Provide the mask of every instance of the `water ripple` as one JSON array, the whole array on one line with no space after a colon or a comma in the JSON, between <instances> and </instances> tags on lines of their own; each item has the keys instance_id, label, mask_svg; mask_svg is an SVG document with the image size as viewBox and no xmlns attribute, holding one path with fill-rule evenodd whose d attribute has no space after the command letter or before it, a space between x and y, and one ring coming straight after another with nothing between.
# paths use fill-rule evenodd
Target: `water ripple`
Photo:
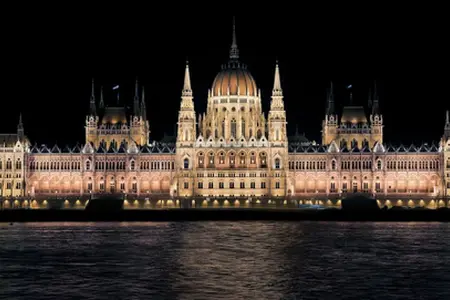
<instances>
[{"instance_id":1,"label":"water ripple","mask_svg":"<svg viewBox=\"0 0 450 300\"><path fill-rule=\"evenodd\" d=\"M215 299L450 299L450 276L449 272L450 252L450 225L438 223L358 223L308 222L299 223L285 222L182 222L178 223L52 223L0 224L0 299L20 299Z\"/></svg>"}]
</instances>

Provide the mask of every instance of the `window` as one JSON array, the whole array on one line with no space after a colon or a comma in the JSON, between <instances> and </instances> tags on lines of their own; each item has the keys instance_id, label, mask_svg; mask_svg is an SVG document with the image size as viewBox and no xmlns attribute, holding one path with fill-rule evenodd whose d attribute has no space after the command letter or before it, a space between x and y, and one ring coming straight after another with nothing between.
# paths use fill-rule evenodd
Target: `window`
<instances>
[{"instance_id":1,"label":"window","mask_svg":"<svg viewBox=\"0 0 450 300\"><path fill-rule=\"evenodd\" d=\"M105 189L104 184L102 181L99 186L99 189L102 191L104 191L104 187Z\"/></svg>"},{"instance_id":2,"label":"window","mask_svg":"<svg viewBox=\"0 0 450 300\"><path fill-rule=\"evenodd\" d=\"M224 183L223 182L219 182L219 189L223 189L224 187Z\"/></svg>"},{"instance_id":3,"label":"window","mask_svg":"<svg viewBox=\"0 0 450 300\"><path fill-rule=\"evenodd\" d=\"M16 189L21 189L21 182L17 182L16 185Z\"/></svg>"},{"instance_id":4,"label":"window","mask_svg":"<svg viewBox=\"0 0 450 300\"><path fill-rule=\"evenodd\" d=\"M380 193L381 191L381 186L380 182L376 182L375 187L377 193Z\"/></svg>"},{"instance_id":5,"label":"window","mask_svg":"<svg viewBox=\"0 0 450 300\"><path fill-rule=\"evenodd\" d=\"M87 161L86 162L86 170L90 170L91 166L91 164L89 160Z\"/></svg>"},{"instance_id":6,"label":"window","mask_svg":"<svg viewBox=\"0 0 450 300\"><path fill-rule=\"evenodd\" d=\"M236 121L237 120L233 119L231 121L231 137L237 138L236 137Z\"/></svg>"},{"instance_id":7,"label":"window","mask_svg":"<svg viewBox=\"0 0 450 300\"><path fill-rule=\"evenodd\" d=\"M12 163L10 159L9 158L6 164L6 168L7 170L11 170L12 168Z\"/></svg>"},{"instance_id":8,"label":"window","mask_svg":"<svg viewBox=\"0 0 450 300\"><path fill-rule=\"evenodd\" d=\"M123 182L121 183L120 184L120 190L123 191L125 190L125 183Z\"/></svg>"},{"instance_id":9,"label":"window","mask_svg":"<svg viewBox=\"0 0 450 300\"><path fill-rule=\"evenodd\" d=\"M266 182L261 182L261 189L265 189L266 187Z\"/></svg>"},{"instance_id":10,"label":"window","mask_svg":"<svg viewBox=\"0 0 450 300\"><path fill-rule=\"evenodd\" d=\"M189 167L189 161L186 157L184 160L184 169L188 169Z\"/></svg>"},{"instance_id":11,"label":"window","mask_svg":"<svg viewBox=\"0 0 450 300\"><path fill-rule=\"evenodd\" d=\"M92 191L92 183L88 183L88 187L87 185L88 191Z\"/></svg>"},{"instance_id":12,"label":"window","mask_svg":"<svg viewBox=\"0 0 450 300\"><path fill-rule=\"evenodd\" d=\"M348 188L347 184L345 181L342 185L342 192L346 193Z\"/></svg>"},{"instance_id":13,"label":"window","mask_svg":"<svg viewBox=\"0 0 450 300\"><path fill-rule=\"evenodd\" d=\"M198 164L199 168L204 168L204 160L203 153L199 153L198 162Z\"/></svg>"},{"instance_id":14,"label":"window","mask_svg":"<svg viewBox=\"0 0 450 300\"><path fill-rule=\"evenodd\" d=\"M336 187L335 182L331 182L330 187L330 192L336 192Z\"/></svg>"},{"instance_id":15,"label":"window","mask_svg":"<svg viewBox=\"0 0 450 300\"><path fill-rule=\"evenodd\" d=\"M21 162L19 158L16 162L16 168L17 170L21 170L22 163Z\"/></svg>"},{"instance_id":16,"label":"window","mask_svg":"<svg viewBox=\"0 0 450 300\"><path fill-rule=\"evenodd\" d=\"M225 155L222 151L219 155L219 164L224 164L225 160Z\"/></svg>"},{"instance_id":17,"label":"window","mask_svg":"<svg viewBox=\"0 0 450 300\"><path fill-rule=\"evenodd\" d=\"M243 137L245 136L245 132L246 128L245 129L246 124L245 123L245 119L242 119L241 124L241 136ZM243 106L242 109L244 108Z\"/></svg>"},{"instance_id":18,"label":"window","mask_svg":"<svg viewBox=\"0 0 450 300\"><path fill-rule=\"evenodd\" d=\"M277 158L275 160L275 169L280 169L280 160L281 159Z\"/></svg>"},{"instance_id":19,"label":"window","mask_svg":"<svg viewBox=\"0 0 450 300\"><path fill-rule=\"evenodd\" d=\"M276 182L275 184L275 188L278 189L280 189L280 182Z\"/></svg>"},{"instance_id":20,"label":"window","mask_svg":"<svg viewBox=\"0 0 450 300\"><path fill-rule=\"evenodd\" d=\"M256 162L256 156L254 152L252 152L250 156L250 162L251 164L255 164Z\"/></svg>"},{"instance_id":21,"label":"window","mask_svg":"<svg viewBox=\"0 0 450 300\"><path fill-rule=\"evenodd\" d=\"M214 186L213 182L209 182L208 184L208 188L211 189L215 188L214 187Z\"/></svg>"},{"instance_id":22,"label":"window","mask_svg":"<svg viewBox=\"0 0 450 300\"><path fill-rule=\"evenodd\" d=\"M250 187L252 188L250 189L255 189L255 185L256 187L255 182L251 182Z\"/></svg>"},{"instance_id":23,"label":"window","mask_svg":"<svg viewBox=\"0 0 450 300\"><path fill-rule=\"evenodd\" d=\"M135 162L133 159L130 163L130 170L135 170Z\"/></svg>"},{"instance_id":24,"label":"window","mask_svg":"<svg viewBox=\"0 0 450 300\"><path fill-rule=\"evenodd\" d=\"M232 189L234 189L235 185L234 186L234 182L230 182L229 184L229 188Z\"/></svg>"},{"instance_id":25,"label":"window","mask_svg":"<svg viewBox=\"0 0 450 300\"><path fill-rule=\"evenodd\" d=\"M332 160L331 164L331 168L332 170L336 170L336 161L334 160Z\"/></svg>"},{"instance_id":26,"label":"window","mask_svg":"<svg viewBox=\"0 0 450 300\"><path fill-rule=\"evenodd\" d=\"M209 159L208 164L209 162L209 167L214 167L214 153L210 152L212 153L209 153Z\"/></svg>"},{"instance_id":27,"label":"window","mask_svg":"<svg viewBox=\"0 0 450 300\"><path fill-rule=\"evenodd\" d=\"M188 182L184 182L184 189L189 189L189 183Z\"/></svg>"},{"instance_id":28,"label":"window","mask_svg":"<svg viewBox=\"0 0 450 300\"><path fill-rule=\"evenodd\" d=\"M382 169L382 164L381 160L378 160L377 163L377 169L380 170Z\"/></svg>"},{"instance_id":29,"label":"window","mask_svg":"<svg viewBox=\"0 0 450 300\"><path fill-rule=\"evenodd\" d=\"M203 189L203 182L198 182L198 189Z\"/></svg>"},{"instance_id":30,"label":"window","mask_svg":"<svg viewBox=\"0 0 450 300\"><path fill-rule=\"evenodd\" d=\"M243 189L245 188L245 182L240 182L240 188Z\"/></svg>"}]
</instances>

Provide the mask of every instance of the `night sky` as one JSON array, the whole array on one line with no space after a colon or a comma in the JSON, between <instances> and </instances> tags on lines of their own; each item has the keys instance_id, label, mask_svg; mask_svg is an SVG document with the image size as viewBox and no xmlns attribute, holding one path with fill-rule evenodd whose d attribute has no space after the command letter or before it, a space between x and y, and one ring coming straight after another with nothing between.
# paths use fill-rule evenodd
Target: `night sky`
<instances>
[{"instance_id":1,"label":"night sky","mask_svg":"<svg viewBox=\"0 0 450 300\"><path fill-rule=\"evenodd\" d=\"M172 134L177 120L186 58L189 59L196 112L205 112L208 91L222 64L227 62L232 33L232 15L203 14L199 16L165 15L161 11L161 16L138 16L130 22L113 14L106 13L94 15L25 15L28 26L13 26L2 36L2 73L6 74L1 82L2 114L1 133L15 132L19 113L22 112L26 133L33 143L62 145L84 143L84 124L89 105L91 77L95 78L98 101L100 85L104 87L106 104L115 104L112 86L120 84L121 102L131 105L136 75L145 87L147 108L152 140L161 139L164 133ZM301 16L294 18L281 15L266 17L254 13L244 16L236 15L237 39L242 63L246 63L263 95L262 102L267 114L273 82L275 59L279 60L282 84L284 92L289 134L294 133L296 126L310 139L320 142L321 123L325 112L326 89L332 80L335 86L337 107L348 104L349 94L345 87L352 83L354 103L367 105L368 90L376 79L385 123L385 141L405 144L438 141L443 132L446 109L450 109L450 82L448 78L448 49L444 46L448 41L448 35L437 19L423 25L412 20L400 22L395 27L388 23L384 30L380 20L361 24L358 20L344 19L336 23L323 17L314 21L301 21Z\"/></svg>"}]
</instances>

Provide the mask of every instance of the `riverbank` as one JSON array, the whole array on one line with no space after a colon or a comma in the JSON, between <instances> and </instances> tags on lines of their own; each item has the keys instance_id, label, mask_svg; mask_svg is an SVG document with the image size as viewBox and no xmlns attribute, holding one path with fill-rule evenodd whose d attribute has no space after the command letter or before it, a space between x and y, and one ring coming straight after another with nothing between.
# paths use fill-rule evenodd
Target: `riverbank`
<instances>
[{"instance_id":1,"label":"riverbank","mask_svg":"<svg viewBox=\"0 0 450 300\"><path fill-rule=\"evenodd\" d=\"M157 210L124 210L113 212L98 212L79 210L8 210L0 211L0 222L60 222L125 221L129 222L136 221L209 221L222 220L226 221L265 220L310 221L415 221L433 221L446 222L450 221L450 209L426 210L382 210L371 212L365 212L347 211L335 209L315 210L291 209L258 209L244 208L234 209L230 208L228 209L179 209Z\"/></svg>"}]
</instances>

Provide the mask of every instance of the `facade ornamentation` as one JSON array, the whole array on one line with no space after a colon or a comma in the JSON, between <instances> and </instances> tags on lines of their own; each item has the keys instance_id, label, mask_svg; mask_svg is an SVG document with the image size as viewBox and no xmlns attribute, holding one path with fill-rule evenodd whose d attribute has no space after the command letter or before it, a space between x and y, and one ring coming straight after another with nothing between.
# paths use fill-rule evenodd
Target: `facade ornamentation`
<instances>
[{"instance_id":1,"label":"facade ornamentation","mask_svg":"<svg viewBox=\"0 0 450 300\"><path fill-rule=\"evenodd\" d=\"M98 106L93 80L89 112L86 118L86 139L84 144L71 147L32 146L25 135L21 117L15 134L0 134L0 203L2 208L42 208L56 205L73 208L83 208L92 195L121 195L127 199L126 206L132 208L146 208L170 206L194 207L209 206L283 205L320 204L326 206L340 206L340 199L351 193L364 193L376 197L381 205L420 206L435 208L449 205L450 187L450 120L447 112L443 135L439 144L403 145L393 146L383 141L384 123L376 87L369 93L370 113L366 113L366 107L351 104L344 107L340 115L336 110L332 82L327 94L327 105L322 126L322 143L316 144L299 135L288 139L286 127L287 123L279 63L275 63L273 91L268 115L262 110L261 92L246 65L240 61L234 26L233 37L228 61L217 75L208 94L206 113L196 113L189 66L186 62L176 139L173 143L149 142L150 126L147 118L144 89L136 82L132 111L120 106L105 106L102 89Z\"/></svg>"}]
</instances>

